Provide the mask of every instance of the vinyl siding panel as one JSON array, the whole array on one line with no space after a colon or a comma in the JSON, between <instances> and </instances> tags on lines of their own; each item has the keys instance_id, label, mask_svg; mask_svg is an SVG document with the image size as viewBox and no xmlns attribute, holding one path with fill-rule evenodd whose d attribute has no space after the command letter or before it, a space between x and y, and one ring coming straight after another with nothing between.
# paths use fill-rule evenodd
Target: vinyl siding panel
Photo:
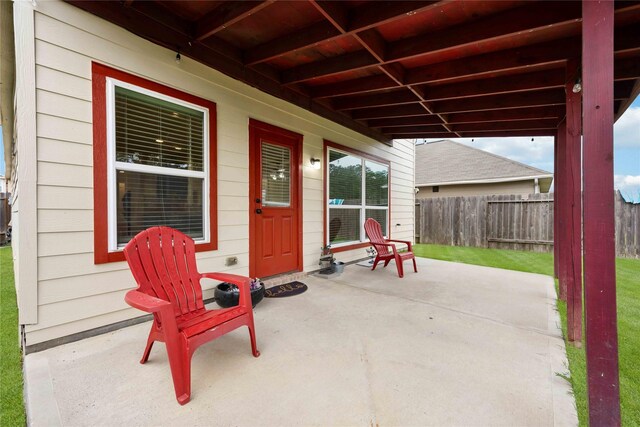
<instances>
[{"instance_id":1,"label":"vinyl siding panel","mask_svg":"<svg viewBox=\"0 0 640 427\"><path fill-rule=\"evenodd\" d=\"M255 119L302 134L303 235L302 240L303 263L305 271L315 270L323 239L324 197L323 171L308 167L310 157L322 158L324 138L390 160L392 237L402 239L413 239L413 193L414 147L410 141L395 141L393 148L379 143L232 79L186 58L177 66L174 60L175 53L150 43L122 29L60 1L39 3L35 15L37 160L38 174L38 324L27 326L27 346L142 315L140 311L128 308L123 299L124 292L136 286L125 262L95 265L93 261L93 162L91 62L95 61L213 101L217 104L218 164L214 166L218 179L218 250L196 254L200 271L223 271L247 275L249 263L249 166L248 125L250 119ZM366 257L364 249L338 253L341 262ZM231 268L224 265L228 256L238 256L238 264ZM210 296L214 282L208 281L202 285Z\"/></svg>"},{"instance_id":2,"label":"vinyl siding panel","mask_svg":"<svg viewBox=\"0 0 640 427\"><path fill-rule=\"evenodd\" d=\"M526 180L524 181L519 181L496 183L466 184L462 185L443 185L439 186L439 192L433 192L431 187L420 187L420 191L416 195L417 200L418 199L444 197L465 196L496 195L503 195L518 194L522 195L534 193L534 180Z\"/></svg>"}]
</instances>

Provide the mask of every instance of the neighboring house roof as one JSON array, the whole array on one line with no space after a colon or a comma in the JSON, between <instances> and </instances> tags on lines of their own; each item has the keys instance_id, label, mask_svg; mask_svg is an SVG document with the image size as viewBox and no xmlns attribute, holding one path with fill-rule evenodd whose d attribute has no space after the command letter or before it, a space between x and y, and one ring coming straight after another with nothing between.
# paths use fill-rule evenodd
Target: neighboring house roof
<instances>
[{"instance_id":1,"label":"neighboring house roof","mask_svg":"<svg viewBox=\"0 0 640 427\"><path fill-rule=\"evenodd\" d=\"M497 155L449 140L443 140L416 145L415 183L417 187L426 186L517 181L538 178L549 182L544 187L550 186L553 174L549 172Z\"/></svg>"}]
</instances>

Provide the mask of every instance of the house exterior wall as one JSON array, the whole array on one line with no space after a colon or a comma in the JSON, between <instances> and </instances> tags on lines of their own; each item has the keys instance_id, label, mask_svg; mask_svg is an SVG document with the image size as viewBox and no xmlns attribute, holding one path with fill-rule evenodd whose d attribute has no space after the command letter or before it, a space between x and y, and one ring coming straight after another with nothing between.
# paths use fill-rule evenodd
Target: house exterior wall
<instances>
[{"instance_id":1,"label":"house exterior wall","mask_svg":"<svg viewBox=\"0 0 640 427\"><path fill-rule=\"evenodd\" d=\"M222 271L247 275L249 262L249 118L255 119L299 133L303 135L303 262L305 271L316 270L318 257L323 241L323 171L307 167L310 157L321 158L325 139L390 160L391 206L391 234L394 238L412 240L414 235L414 145L407 141L395 141L393 148L382 144L244 84L183 56L180 64L175 63L175 53L146 41L116 26L65 3L54 1L38 3L34 13L35 45L37 160L37 323L26 325L26 346L140 316L142 312L129 308L124 302L124 292L136 286L125 262L94 265L93 234L92 104L91 63L95 61L213 101L217 104L218 148L218 250L197 253L199 271ZM363 248L336 254L340 261L349 261L367 256ZM225 267L225 257L237 256L239 263L232 267ZM212 296L213 283L203 283L206 298Z\"/></svg>"},{"instance_id":2,"label":"house exterior wall","mask_svg":"<svg viewBox=\"0 0 640 427\"><path fill-rule=\"evenodd\" d=\"M516 194L526 195L534 193L535 189L534 180L493 183L470 184L450 185L439 185L439 192L433 192L433 186L428 186L418 187L420 191L416 195L416 199L436 198L441 197L468 196L493 195Z\"/></svg>"}]
</instances>

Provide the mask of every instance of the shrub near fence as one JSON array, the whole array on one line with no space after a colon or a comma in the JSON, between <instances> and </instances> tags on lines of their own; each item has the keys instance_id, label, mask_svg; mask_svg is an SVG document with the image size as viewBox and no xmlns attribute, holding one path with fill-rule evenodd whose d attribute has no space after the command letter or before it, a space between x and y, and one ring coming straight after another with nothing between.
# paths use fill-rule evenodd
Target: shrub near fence
<instances>
[{"instance_id":1,"label":"shrub near fence","mask_svg":"<svg viewBox=\"0 0 640 427\"><path fill-rule=\"evenodd\" d=\"M546 194L455 197L423 199L416 203L416 240L423 243L521 250L540 252L548 252L553 250L553 193ZM615 195L616 215L616 240L618 256L640 258L640 204L626 203L617 191Z\"/></svg>"}]
</instances>

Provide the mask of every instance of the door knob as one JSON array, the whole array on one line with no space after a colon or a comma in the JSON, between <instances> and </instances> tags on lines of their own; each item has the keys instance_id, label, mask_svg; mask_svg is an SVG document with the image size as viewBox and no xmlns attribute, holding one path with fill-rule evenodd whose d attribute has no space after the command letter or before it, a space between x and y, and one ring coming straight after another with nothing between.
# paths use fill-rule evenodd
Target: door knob
<instances>
[{"instance_id":1,"label":"door knob","mask_svg":"<svg viewBox=\"0 0 640 427\"><path fill-rule=\"evenodd\" d=\"M259 208L255 210L256 214L260 214L262 213L262 209Z\"/></svg>"}]
</instances>

